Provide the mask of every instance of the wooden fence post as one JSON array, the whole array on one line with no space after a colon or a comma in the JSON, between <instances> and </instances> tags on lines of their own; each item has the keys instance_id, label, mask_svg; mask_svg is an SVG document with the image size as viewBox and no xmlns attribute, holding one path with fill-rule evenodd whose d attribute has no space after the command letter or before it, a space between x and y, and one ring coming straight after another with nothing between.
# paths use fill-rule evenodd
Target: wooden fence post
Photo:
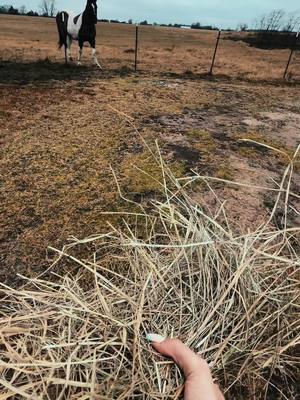
<instances>
[{"instance_id":1,"label":"wooden fence post","mask_svg":"<svg viewBox=\"0 0 300 400\"><path fill-rule=\"evenodd\" d=\"M139 32L138 25L136 25L136 29L135 44L135 72L137 72L138 58L138 46Z\"/></svg>"},{"instance_id":2,"label":"wooden fence post","mask_svg":"<svg viewBox=\"0 0 300 400\"><path fill-rule=\"evenodd\" d=\"M209 73L209 75L212 75L213 74L213 70L215 62L217 52L218 48L221 35L221 31L220 29L218 35L215 48L212 61L211 67Z\"/></svg>"},{"instance_id":3,"label":"wooden fence post","mask_svg":"<svg viewBox=\"0 0 300 400\"><path fill-rule=\"evenodd\" d=\"M283 79L287 79L286 78L289 68L292 58L294 52L296 48L297 40L299 36L299 34L300 32L298 32L295 37L293 43L287 64L283 77Z\"/></svg>"}]
</instances>

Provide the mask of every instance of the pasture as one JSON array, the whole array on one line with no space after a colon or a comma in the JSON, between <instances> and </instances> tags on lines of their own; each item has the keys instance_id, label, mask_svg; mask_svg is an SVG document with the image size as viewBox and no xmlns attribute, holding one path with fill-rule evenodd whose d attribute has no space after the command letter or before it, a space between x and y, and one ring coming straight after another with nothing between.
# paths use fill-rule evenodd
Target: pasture
<instances>
[{"instance_id":1,"label":"pasture","mask_svg":"<svg viewBox=\"0 0 300 400\"><path fill-rule=\"evenodd\" d=\"M255 63L259 59L270 76L281 69L288 51L266 51L250 49L243 44L228 41L222 42L214 79L207 79L195 73L205 70L203 59L210 55L216 33L146 27L142 29L140 54L142 61L139 74L131 73L133 54L126 50L134 48L134 26L99 24L98 29L98 52L105 68L103 72L90 66L90 49L84 48L83 67L63 66L63 52L58 52L55 20L40 18L0 16L0 56L1 202L1 278L5 280L14 277L16 272L30 274L44 269L50 262L45 260L47 245L61 246L71 234L82 237L106 230L107 216L101 212L118 210L121 204L110 167L115 170L126 194L144 201L157 189L157 183L134 169L133 164L155 175L157 171L144 142L151 147L157 139L163 155L179 175L188 175L191 169L221 178L238 180L264 186L279 178L286 160L269 151L237 142L238 138L247 137L292 151L299 142L300 103L299 98L300 89L297 83L290 83L261 81L253 66L251 78L232 77L236 68L222 57L222 51L228 48L235 52L234 62L239 70L246 69L243 58L245 54ZM216 188L221 192L230 192L229 206L239 226L246 228L266 212L259 192L249 189L239 190L225 186ZM295 176L294 191L299 191L299 179ZM264 60L272 60L272 70ZM222 75L218 75L218 66L222 65ZM73 49L74 57L78 51L75 43ZM271 193L263 193L264 198Z\"/></svg>"},{"instance_id":2,"label":"pasture","mask_svg":"<svg viewBox=\"0 0 300 400\"><path fill-rule=\"evenodd\" d=\"M6 16L0 16L0 231L0 281L15 287L23 282L18 274L33 277L46 271L57 256L46 247L62 248L70 237L80 239L103 233L124 225L122 212L137 213L141 204L145 210L151 209L153 199L160 200L165 177L164 170L157 160L161 157L181 183L190 182L186 189L192 201L212 213L222 205L232 229L240 235L253 231L269 217L273 209L285 169L300 141L300 117L299 54L295 54L291 68L290 81L281 81L289 50L257 50L239 42L221 40L214 76L207 76L217 32L183 30L143 26L140 31L139 72L133 73L135 26L114 24L98 24L97 48L103 71L91 65L90 49L84 47L83 66L65 66L63 52L57 49L57 33L54 19ZM270 224L277 229L293 229L300 226L300 164L299 153L293 164L294 174L288 184L291 199L279 199ZM96 248L93 242L83 244L73 251L76 256L86 260ZM52 272L62 275L66 272L76 275L78 267L67 262L53 266ZM294 255L299 254L299 230L286 247ZM259 399L255 379L246 380L251 399ZM112 262L103 247L98 255L103 255L103 269ZM129 228L135 227L136 215L129 216ZM238 299L238 315L244 312L242 302ZM291 382L288 395L295 394L296 388ZM296 276L291 273L291 288L295 288ZM196 175L200 178L191 182L185 178ZM74 59L78 56L75 43L72 49ZM142 279L135 284L143 292ZM254 346L255 354L259 359L261 351ZM150 253L154 264L160 258ZM279 381L278 386L285 389L287 383ZM48 398L56 398L49 388ZM58 330L66 323L57 321ZM124 381L131 378L129 369L128 377L124 372ZM133 284L132 297L138 294ZM279 257L271 262L287 261ZM267 398L276 399L273 391ZM285 292L281 285L278 296ZM145 280L144 270L138 271ZM174 215L169 219L172 228ZM97 304L90 299L92 308ZM278 279L280 286L285 279ZM256 290L256 283L249 290ZM47 289L41 284L41 292ZM199 251L199 259L204 255Z\"/></svg>"}]
</instances>

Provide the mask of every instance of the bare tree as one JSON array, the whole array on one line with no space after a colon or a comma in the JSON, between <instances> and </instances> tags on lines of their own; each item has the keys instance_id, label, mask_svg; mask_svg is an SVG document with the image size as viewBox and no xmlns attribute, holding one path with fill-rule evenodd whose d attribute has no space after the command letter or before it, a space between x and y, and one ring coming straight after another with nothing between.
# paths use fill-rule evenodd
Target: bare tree
<instances>
[{"instance_id":1,"label":"bare tree","mask_svg":"<svg viewBox=\"0 0 300 400\"><path fill-rule=\"evenodd\" d=\"M290 32L299 31L300 29L300 11L295 11L297 12L290 13L286 15L285 23L282 30L285 32Z\"/></svg>"},{"instance_id":2,"label":"bare tree","mask_svg":"<svg viewBox=\"0 0 300 400\"><path fill-rule=\"evenodd\" d=\"M267 16L263 15L259 17L258 17L255 21L254 25L256 30L262 31L263 30L264 30L265 25L265 21L266 17Z\"/></svg>"},{"instance_id":3,"label":"bare tree","mask_svg":"<svg viewBox=\"0 0 300 400\"><path fill-rule=\"evenodd\" d=\"M256 29L263 31L278 31L283 27L284 23L285 15L286 15L284 10L280 9L272 10L269 14L263 15L256 21Z\"/></svg>"},{"instance_id":4,"label":"bare tree","mask_svg":"<svg viewBox=\"0 0 300 400\"><path fill-rule=\"evenodd\" d=\"M236 30L240 32L244 32L248 30L248 25L245 23L242 23L238 24L238 25Z\"/></svg>"},{"instance_id":5,"label":"bare tree","mask_svg":"<svg viewBox=\"0 0 300 400\"><path fill-rule=\"evenodd\" d=\"M281 9L280 9L272 11L269 15L268 22L268 30L275 31L277 31L281 29L283 25L285 16L285 11Z\"/></svg>"},{"instance_id":6,"label":"bare tree","mask_svg":"<svg viewBox=\"0 0 300 400\"><path fill-rule=\"evenodd\" d=\"M42 0L39 7L43 16L52 17L55 15L56 7L56 0Z\"/></svg>"}]
</instances>

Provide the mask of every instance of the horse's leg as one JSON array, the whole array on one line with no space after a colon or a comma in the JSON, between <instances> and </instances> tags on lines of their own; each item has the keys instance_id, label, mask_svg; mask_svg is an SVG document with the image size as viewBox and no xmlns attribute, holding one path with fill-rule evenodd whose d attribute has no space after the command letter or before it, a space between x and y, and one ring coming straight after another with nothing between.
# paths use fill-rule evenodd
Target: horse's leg
<instances>
[{"instance_id":1,"label":"horse's leg","mask_svg":"<svg viewBox=\"0 0 300 400\"><path fill-rule=\"evenodd\" d=\"M68 61L73 61L71 55L71 49L72 41L72 37L68 35L67 38L67 61L70 62Z\"/></svg>"},{"instance_id":2,"label":"horse's leg","mask_svg":"<svg viewBox=\"0 0 300 400\"><path fill-rule=\"evenodd\" d=\"M80 65L81 65L81 60L83 48L83 41L79 39L78 42L79 46L78 53L78 60L77 64Z\"/></svg>"},{"instance_id":3,"label":"horse's leg","mask_svg":"<svg viewBox=\"0 0 300 400\"><path fill-rule=\"evenodd\" d=\"M65 64L68 64L67 49L67 45L64 45L65 59Z\"/></svg>"},{"instance_id":4,"label":"horse's leg","mask_svg":"<svg viewBox=\"0 0 300 400\"><path fill-rule=\"evenodd\" d=\"M96 50L95 45L96 47L95 40L95 39L91 40L90 39L90 43L92 50L92 57L94 64L100 68L101 70L103 69L99 62L98 61L96 54Z\"/></svg>"}]
</instances>

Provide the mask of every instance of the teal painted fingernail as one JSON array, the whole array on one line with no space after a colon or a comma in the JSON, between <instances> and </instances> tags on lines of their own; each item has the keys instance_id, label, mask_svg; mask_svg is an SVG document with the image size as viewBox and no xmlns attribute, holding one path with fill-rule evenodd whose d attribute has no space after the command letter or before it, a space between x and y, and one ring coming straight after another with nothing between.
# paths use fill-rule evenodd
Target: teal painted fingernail
<instances>
[{"instance_id":1,"label":"teal painted fingernail","mask_svg":"<svg viewBox=\"0 0 300 400\"><path fill-rule=\"evenodd\" d=\"M156 343L160 343L166 340L166 338L160 335L152 333L150 333L146 335L146 339L150 342Z\"/></svg>"}]
</instances>

